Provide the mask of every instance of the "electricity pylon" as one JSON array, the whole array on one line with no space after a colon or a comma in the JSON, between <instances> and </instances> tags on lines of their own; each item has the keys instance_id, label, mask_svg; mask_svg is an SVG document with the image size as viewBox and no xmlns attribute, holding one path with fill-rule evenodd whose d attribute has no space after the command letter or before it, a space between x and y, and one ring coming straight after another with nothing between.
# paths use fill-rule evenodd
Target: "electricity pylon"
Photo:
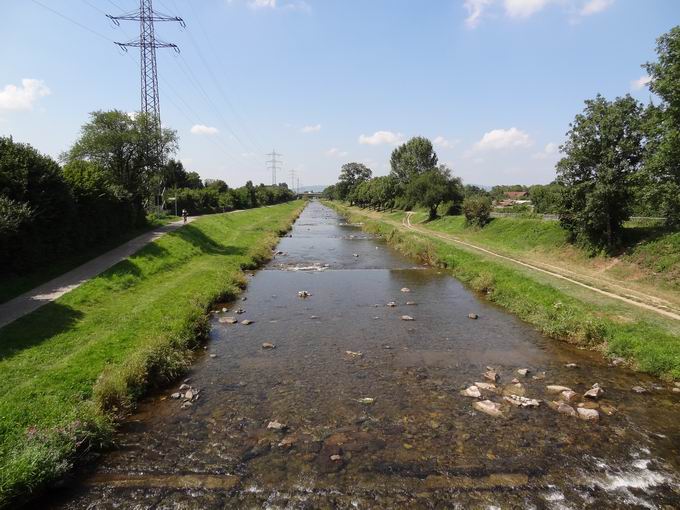
<instances>
[{"instance_id":1,"label":"electricity pylon","mask_svg":"<svg viewBox=\"0 0 680 510\"><path fill-rule=\"evenodd\" d=\"M278 153L273 149L271 153L266 154L267 157L268 155L271 159L267 161L268 167L272 172L272 186L276 186L277 182L277 170L281 169L282 161L276 159L283 155Z\"/></svg>"}]
</instances>

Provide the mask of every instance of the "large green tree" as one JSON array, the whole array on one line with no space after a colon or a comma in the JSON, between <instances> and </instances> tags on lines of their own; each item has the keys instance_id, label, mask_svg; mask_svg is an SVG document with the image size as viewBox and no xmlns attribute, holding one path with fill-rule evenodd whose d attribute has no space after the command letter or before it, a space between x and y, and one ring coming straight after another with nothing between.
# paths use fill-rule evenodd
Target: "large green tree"
<instances>
[{"instance_id":1,"label":"large green tree","mask_svg":"<svg viewBox=\"0 0 680 510\"><path fill-rule=\"evenodd\" d=\"M676 26L657 40L658 61L644 65L651 79L649 86L651 91L661 98L661 104L656 106L650 105L646 113L646 130L648 138L644 170L641 175L643 188L642 201L653 205L666 219L667 224L675 227L680 226L680 26Z\"/></svg>"},{"instance_id":2,"label":"large green tree","mask_svg":"<svg viewBox=\"0 0 680 510\"><path fill-rule=\"evenodd\" d=\"M118 110L100 111L91 113L89 122L82 127L80 137L70 150L63 156L64 161L84 160L93 162L110 175L111 182L122 187L140 204L158 191L162 184L162 169L164 161L177 150L177 134L171 129L156 130L149 118L142 114L134 115ZM158 147L159 150L149 150L149 147Z\"/></svg>"},{"instance_id":3,"label":"large green tree","mask_svg":"<svg viewBox=\"0 0 680 510\"><path fill-rule=\"evenodd\" d=\"M361 183L370 179L372 175L372 170L363 164L355 162L345 164L341 167L341 171L336 188L336 192L341 200L344 200L350 197L355 188Z\"/></svg>"},{"instance_id":4,"label":"large green tree","mask_svg":"<svg viewBox=\"0 0 680 510\"><path fill-rule=\"evenodd\" d=\"M596 247L605 247L610 250L620 243L623 223L630 216L631 200L631 177L639 170L643 155L643 133L642 105L628 95L610 102L598 95L595 99L586 101L583 113L577 115L567 134L567 139L561 150L566 156L557 163L558 180L565 188L560 209L560 219L563 226L571 233L572 239L584 242Z\"/></svg>"},{"instance_id":5,"label":"large green tree","mask_svg":"<svg viewBox=\"0 0 680 510\"><path fill-rule=\"evenodd\" d=\"M391 175L402 185L408 184L413 178L422 173L437 168L438 158L433 148L432 142L428 139L423 137L414 137L407 142L401 145L392 152L390 161L391 169Z\"/></svg>"},{"instance_id":6,"label":"large green tree","mask_svg":"<svg viewBox=\"0 0 680 510\"><path fill-rule=\"evenodd\" d=\"M452 178L450 170L445 165L440 165L439 167L430 169L416 175L411 179L406 188L406 195L409 201L427 208L429 212L429 220L436 219L438 207L445 202L450 202L461 201L463 196L463 190L461 180Z\"/></svg>"}]
</instances>

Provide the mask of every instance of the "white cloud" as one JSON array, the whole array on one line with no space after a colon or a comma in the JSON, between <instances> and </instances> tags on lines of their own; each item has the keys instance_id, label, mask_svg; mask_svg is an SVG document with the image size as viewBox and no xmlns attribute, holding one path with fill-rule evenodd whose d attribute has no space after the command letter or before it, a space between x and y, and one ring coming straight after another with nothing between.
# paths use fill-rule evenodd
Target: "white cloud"
<instances>
[{"instance_id":1,"label":"white cloud","mask_svg":"<svg viewBox=\"0 0 680 510\"><path fill-rule=\"evenodd\" d=\"M40 98L51 94L50 90L42 80L23 78L20 87L12 84L6 85L0 92L0 110L32 110L35 103Z\"/></svg>"},{"instance_id":2,"label":"white cloud","mask_svg":"<svg viewBox=\"0 0 680 510\"><path fill-rule=\"evenodd\" d=\"M344 151L339 150L341 149L335 148L330 148L326 153L327 156L334 157L344 157L348 155L348 152Z\"/></svg>"},{"instance_id":3,"label":"white cloud","mask_svg":"<svg viewBox=\"0 0 680 510\"><path fill-rule=\"evenodd\" d=\"M499 150L511 148L518 148L532 146L533 142L528 134L514 127L507 129L495 129L484 134L481 140L474 145L474 149L478 151L495 150Z\"/></svg>"},{"instance_id":4,"label":"white cloud","mask_svg":"<svg viewBox=\"0 0 680 510\"><path fill-rule=\"evenodd\" d=\"M507 15L513 18L527 18L531 16L544 8L551 0L504 0L504 7Z\"/></svg>"},{"instance_id":5,"label":"white cloud","mask_svg":"<svg viewBox=\"0 0 680 510\"><path fill-rule=\"evenodd\" d=\"M616 0L588 0L582 7L579 12L581 16L586 16L594 14L601 12L605 10L613 4Z\"/></svg>"},{"instance_id":6,"label":"white cloud","mask_svg":"<svg viewBox=\"0 0 680 510\"><path fill-rule=\"evenodd\" d=\"M534 154L532 156L533 159L548 159L555 156L558 153L559 147L556 143L551 142L546 145L542 151Z\"/></svg>"},{"instance_id":7,"label":"white cloud","mask_svg":"<svg viewBox=\"0 0 680 510\"><path fill-rule=\"evenodd\" d=\"M646 75L643 75L645 76L641 76L639 79L631 81L631 89L636 90L640 90L648 85L651 81L651 77Z\"/></svg>"},{"instance_id":8,"label":"white cloud","mask_svg":"<svg viewBox=\"0 0 680 510\"><path fill-rule=\"evenodd\" d=\"M301 130L302 133L309 133L318 132L322 129L320 124L315 124L317 125L312 125L304 126Z\"/></svg>"},{"instance_id":9,"label":"white cloud","mask_svg":"<svg viewBox=\"0 0 680 510\"><path fill-rule=\"evenodd\" d=\"M479 23L481 17L484 11L492 2L492 0L465 0L463 7L468 11L468 16L465 21L466 25L470 28L475 28Z\"/></svg>"},{"instance_id":10,"label":"white cloud","mask_svg":"<svg viewBox=\"0 0 680 510\"><path fill-rule=\"evenodd\" d=\"M369 145L392 144L396 145L403 141L403 135L399 133L395 133L390 131L377 131L372 135L368 136L363 134L359 136L358 140L360 144Z\"/></svg>"},{"instance_id":11,"label":"white cloud","mask_svg":"<svg viewBox=\"0 0 680 510\"><path fill-rule=\"evenodd\" d=\"M452 148L460 142L460 140L452 139L453 140L448 140L442 136L438 136L433 140L433 144L438 147L440 147L446 149L450 149Z\"/></svg>"},{"instance_id":12,"label":"white cloud","mask_svg":"<svg viewBox=\"0 0 680 510\"><path fill-rule=\"evenodd\" d=\"M219 132L217 128L199 124L195 124L197 125L192 126L190 130L191 134L204 135L214 135Z\"/></svg>"},{"instance_id":13,"label":"white cloud","mask_svg":"<svg viewBox=\"0 0 680 510\"><path fill-rule=\"evenodd\" d=\"M277 5L277 0L249 0L248 6L254 9L258 9L267 8L275 9Z\"/></svg>"}]
</instances>

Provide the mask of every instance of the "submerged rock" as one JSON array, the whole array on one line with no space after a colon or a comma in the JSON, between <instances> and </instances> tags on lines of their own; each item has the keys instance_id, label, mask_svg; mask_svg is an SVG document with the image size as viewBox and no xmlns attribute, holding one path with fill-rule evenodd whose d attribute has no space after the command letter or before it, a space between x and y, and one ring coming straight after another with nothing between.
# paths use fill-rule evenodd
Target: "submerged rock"
<instances>
[{"instance_id":1,"label":"submerged rock","mask_svg":"<svg viewBox=\"0 0 680 510\"><path fill-rule=\"evenodd\" d=\"M580 407L577 409L578 417L583 420L588 421L599 421L599 413L597 410Z\"/></svg>"},{"instance_id":2,"label":"submerged rock","mask_svg":"<svg viewBox=\"0 0 680 510\"><path fill-rule=\"evenodd\" d=\"M385 305L388 307L395 307L396 305L396 303L394 302L389 302Z\"/></svg>"},{"instance_id":3,"label":"submerged rock","mask_svg":"<svg viewBox=\"0 0 680 510\"><path fill-rule=\"evenodd\" d=\"M370 397L364 397L357 399L357 403L358 402L365 405L370 405L374 403L375 401L375 399Z\"/></svg>"},{"instance_id":4,"label":"submerged rock","mask_svg":"<svg viewBox=\"0 0 680 510\"><path fill-rule=\"evenodd\" d=\"M287 429L287 425L283 424L276 420L271 420L267 425L267 429L272 430L279 431L283 431Z\"/></svg>"},{"instance_id":5,"label":"submerged rock","mask_svg":"<svg viewBox=\"0 0 680 510\"><path fill-rule=\"evenodd\" d=\"M524 397L526 392L524 386L519 383L510 384L505 386L502 393L507 396L519 396Z\"/></svg>"},{"instance_id":6,"label":"submerged rock","mask_svg":"<svg viewBox=\"0 0 680 510\"><path fill-rule=\"evenodd\" d=\"M306 298L311 296L312 294L309 292L305 290L301 290L303 291L298 291L298 296L302 298Z\"/></svg>"},{"instance_id":7,"label":"submerged rock","mask_svg":"<svg viewBox=\"0 0 680 510\"><path fill-rule=\"evenodd\" d=\"M402 287L404 288L401 288L401 292L405 293L409 293L410 291L410 289L406 287Z\"/></svg>"},{"instance_id":8,"label":"submerged rock","mask_svg":"<svg viewBox=\"0 0 680 510\"><path fill-rule=\"evenodd\" d=\"M268 342L266 342L262 344L262 349L275 349L276 347L276 345L272 343Z\"/></svg>"},{"instance_id":9,"label":"submerged rock","mask_svg":"<svg viewBox=\"0 0 680 510\"><path fill-rule=\"evenodd\" d=\"M520 407L537 407L540 405L540 401L533 399L528 398L520 395L508 395L504 396L504 400L515 406Z\"/></svg>"},{"instance_id":10,"label":"submerged rock","mask_svg":"<svg viewBox=\"0 0 680 510\"><path fill-rule=\"evenodd\" d=\"M571 390L565 390L560 393L560 397L566 402L570 402L575 399L577 398L578 394L575 392Z\"/></svg>"},{"instance_id":11,"label":"submerged rock","mask_svg":"<svg viewBox=\"0 0 680 510\"><path fill-rule=\"evenodd\" d=\"M633 388L632 386L632 391L639 394L646 393L649 391L645 388L641 386L634 386Z\"/></svg>"},{"instance_id":12,"label":"submerged rock","mask_svg":"<svg viewBox=\"0 0 680 510\"><path fill-rule=\"evenodd\" d=\"M217 320L221 323L231 324L235 324L239 321L233 317L222 317Z\"/></svg>"},{"instance_id":13,"label":"submerged rock","mask_svg":"<svg viewBox=\"0 0 680 510\"><path fill-rule=\"evenodd\" d=\"M495 384L493 384L485 382L475 382L474 385L480 389L483 390L496 392L498 389Z\"/></svg>"},{"instance_id":14,"label":"submerged rock","mask_svg":"<svg viewBox=\"0 0 680 510\"><path fill-rule=\"evenodd\" d=\"M548 385L545 390L549 393L553 393L558 394L567 391L572 391L571 388L565 386L557 385Z\"/></svg>"},{"instance_id":15,"label":"submerged rock","mask_svg":"<svg viewBox=\"0 0 680 510\"><path fill-rule=\"evenodd\" d=\"M520 368L522 369L518 369L517 372L518 374L525 377L529 374L530 370L526 368Z\"/></svg>"},{"instance_id":16,"label":"submerged rock","mask_svg":"<svg viewBox=\"0 0 680 510\"><path fill-rule=\"evenodd\" d=\"M416 320L412 317L408 315L402 315L401 318L401 320L408 321L413 321Z\"/></svg>"},{"instance_id":17,"label":"submerged rock","mask_svg":"<svg viewBox=\"0 0 680 510\"><path fill-rule=\"evenodd\" d=\"M406 305L412 306L418 304L414 301L408 301L407 300Z\"/></svg>"},{"instance_id":18,"label":"submerged rock","mask_svg":"<svg viewBox=\"0 0 680 510\"><path fill-rule=\"evenodd\" d=\"M363 356L363 353L361 352L355 351L351 351L347 350L349 351L345 351L345 353L349 358L354 359L359 358Z\"/></svg>"},{"instance_id":19,"label":"submerged rock","mask_svg":"<svg viewBox=\"0 0 680 510\"><path fill-rule=\"evenodd\" d=\"M472 404L474 409L478 411L489 415L493 417L504 417L504 416L501 410L501 405L492 401L488 400L484 400L482 401L476 401Z\"/></svg>"},{"instance_id":20,"label":"submerged rock","mask_svg":"<svg viewBox=\"0 0 680 510\"><path fill-rule=\"evenodd\" d=\"M495 383L499 381L500 377L498 373L493 369L487 366L487 370L483 375L485 379L492 381Z\"/></svg>"},{"instance_id":21,"label":"submerged rock","mask_svg":"<svg viewBox=\"0 0 680 510\"><path fill-rule=\"evenodd\" d=\"M478 319L478 315L475 313L469 313L468 316L469 319L473 319L474 320Z\"/></svg>"},{"instance_id":22,"label":"submerged rock","mask_svg":"<svg viewBox=\"0 0 680 510\"><path fill-rule=\"evenodd\" d=\"M604 392L604 391L597 382L589 390L584 393L584 397L596 399L600 397Z\"/></svg>"},{"instance_id":23,"label":"submerged rock","mask_svg":"<svg viewBox=\"0 0 680 510\"><path fill-rule=\"evenodd\" d=\"M563 414L574 417L577 416L577 412L573 407L563 402L559 401L555 402L556 401L548 401L548 405L550 408L555 410L561 414Z\"/></svg>"},{"instance_id":24,"label":"submerged rock","mask_svg":"<svg viewBox=\"0 0 680 510\"><path fill-rule=\"evenodd\" d=\"M248 319L241 321L241 324L244 325L249 325L253 324L253 321L251 320L246 320Z\"/></svg>"},{"instance_id":25,"label":"submerged rock","mask_svg":"<svg viewBox=\"0 0 680 510\"><path fill-rule=\"evenodd\" d=\"M566 366L564 367L569 368L579 368L579 366L575 363L568 363L564 365Z\"/></svg>"},{"instance_id":26,"label":"submerged rock","mask_svg":"<svg viewBox=\"0 0 680 510\"><path fill-rule=\"evenodd\" d=\"M481 393L478 387L473 385L460 392L461 395L463 396L475 398L481 398Z\"/></svg>"}]
</instances>

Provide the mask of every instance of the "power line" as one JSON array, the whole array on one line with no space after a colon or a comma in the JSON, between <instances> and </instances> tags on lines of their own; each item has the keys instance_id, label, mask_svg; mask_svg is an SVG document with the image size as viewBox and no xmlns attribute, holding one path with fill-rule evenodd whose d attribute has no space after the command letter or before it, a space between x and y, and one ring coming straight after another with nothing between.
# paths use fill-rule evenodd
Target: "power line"
<instances>
[{"instance_id":1,"label":"power line","mask_svg":"<svg viewBox=\"0 0 680 510\"><path fill-rule=\"evenodd\" d=\"M283 155L279 153L278 154L274 148L271 153L267 154L271 159L266 162L269 166L268 167L272 172L272 184L274 187L277 183L277 170L280 170L282 162L276 158Z\"/></svg>"},{"instance_id":2,"label":"power line","mask_svg":"<svg viewBox=\"0 0 680 510\"><path fill-rule=\"evenodd\" d=\"M48 6L44 4L37 0L30 0L35 4L45 9L79 27L93 34L110 42L115 42L114 40L101 33L100 33L77 21Z\"/></svg>"}]
</instances>

